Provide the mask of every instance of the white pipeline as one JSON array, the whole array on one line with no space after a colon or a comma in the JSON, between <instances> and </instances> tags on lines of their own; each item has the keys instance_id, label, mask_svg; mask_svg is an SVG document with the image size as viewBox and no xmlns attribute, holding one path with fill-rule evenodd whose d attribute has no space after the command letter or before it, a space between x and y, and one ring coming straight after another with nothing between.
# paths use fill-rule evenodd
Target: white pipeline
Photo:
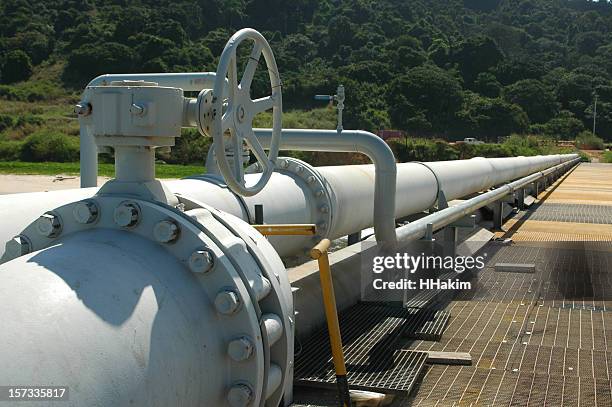
<instances>
[{"instance_id":1,"label":"white pipeline","mask_svg":"<svg viewBox=\"0 0 612 407\"><path fill-rule=\"evenodd\" d=\"M426 210L435 204L440 189L448 200L460 198L531 174L577 158L576 154L544 156L461 160L424 163L408 163L398 164L395 194L395 219ZM306 182L293 174L275 173L262 192L252 197L238 197L229 190L217 176L206 176L166 182L171 191L230 213L246 221L254 221L255 204L263 205L265 223L316 223L321 209L314 200ZM375 169L373 165L316 167L325 182L331 199L331 223L326 234L329 238L336 238L370 227L374 224L374 209ZM92 188L64 191L6 195L0 197L0 217L2 224L0 231L0 241L6 242L44 212L63 204L93 196L97 189ZM289 255L310 247L312 240L300 237L270 238L276 250L282 255ZM246 175L247 180L256 179L259 175Z\"/></svg>"}]
</instances>

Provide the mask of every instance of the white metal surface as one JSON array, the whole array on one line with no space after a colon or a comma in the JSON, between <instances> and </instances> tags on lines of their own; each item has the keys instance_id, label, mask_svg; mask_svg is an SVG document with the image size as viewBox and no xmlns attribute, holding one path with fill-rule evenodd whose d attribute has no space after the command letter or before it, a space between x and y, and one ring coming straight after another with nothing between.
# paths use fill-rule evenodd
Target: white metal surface
<instances>
[{"instance_id":1,"label":"white metal surface","mask_svg":"<svg viewBox=\"0 0 612 407\"><path fill-rule=\"evenodd\" d=\"M212 72L202 72L200 73L171 73L109 74L101 75L95 78L89 83L81 97L81 101L76 110L79 115L91 108L87 106L90 93L89 88L95 86L110 86L111 83L117 81L146 81L155 82L164 87L180 88L184 91L200 91L203 89L212 89L214 85L216 74ZM93 187L97 187L98 159L98 149L91 133L91 125L81 123L80 129L80 164L81 188Z\"/></svg>"},{"instance_id":2,"label":"white metal surface","mask_svg":"<svg viewBox=\"0 0 612 407\"><path fill-rule=\"evenodd\" d=\"M461 198L470 194L522 177L576 157L575 155L478 159L427 163L427 167L416 163L406 163L397 165L395 219L428 209L436 203L438 189L437 178L448 200ZM243 198L236 196L216 177L202 177L166 182L166 186L171 191L221 209L246 221L254 219L254 205L263 204L266 223L317 223L319 209L307 182L299 177L282 171L273 173L267 186L258 195ZM328 237L335 238L373 226L375 170L373 165L316 167L316 169L325 181L331 198L332 224L327 234ZM0 196L0 216L3 226L0 230L0 240L6 242L39 215L61 204L92 196L96 189L8 195ZM270 237L270 242L281 255L288 255L304 249L312 243L310 239L297 237L287 238ZM246 181L258 176L246 174Z\"/></svg>"},{"instance_id":3,"label":"white metal surface","mask_svg":"<svg viewBox=\"0 0 612 407\"><path fill-rule=\"evenodd\" d=\"M95 86L87 88L90 94L88 101L91 107L91 112L87 115L80 115L80 121L85 125L91 125L91 133L99 146L133 145L144 146L173 146L175 138L180 137L180 132L183 119L183 90L179 88L162 87L153 82L133 81L115 81L109 86Z\"/></svg>"},{"instance_id":4,"label":"white metal surface","mask_svg":"<svg viewBox=\"0 0 612 407\"><path fill-rule=\"evenodd\" d=\"M7 385L47 385L70 386L70 406L99 405L135 405L148 406L197 405L203 391L221 405L224 394L218 390L226 385L226 374L219 374L227 365L223 353L214 350L223 348L223 335L211 335L209 326L221 325L217 329L224 329L193 277L183 270L179 261L149 241L117 231L101 230L91 233L82 233L62 240L61 244L24 256L0 266L0 317L3 322L0 351L0 381Z\"/></svg>"},{"instance_id":5,"label":"white metal surface","mask_svg":"<svg viewBox=\"0 0 612 407\"><path fill-rule=\"evenodd\" d=\"M87 200L97 208L95 216L86 223L80 215L84 202L77 202L58 207L20 231L32 253L5 253L0 268L0 314L5 328L0 333L1 382L16 385L20 383L69 385L71 405L139 405L143 406L192 405L229 405L239 389L250 388L249 405L277 406L291 380L293 345L293 309L291 292L283 264L274 250L261 235L241 220L211 208L198 207L197 214L189 206L186 213L160 204L117 195L103 195ZM244 360L233 360L228 350L232 340L248 337L254 346L251 356ZM203 251L212 255L209 267L196 268L191 265L194 254ZM52 233L39 225L46 220L58 221ZM117 211L129 206L134 211L128 217L117 216ZM264 320L276 321L269 330ZM25 354L30 355L26 363L22 359Z\"/></svg>"}]
</instances>

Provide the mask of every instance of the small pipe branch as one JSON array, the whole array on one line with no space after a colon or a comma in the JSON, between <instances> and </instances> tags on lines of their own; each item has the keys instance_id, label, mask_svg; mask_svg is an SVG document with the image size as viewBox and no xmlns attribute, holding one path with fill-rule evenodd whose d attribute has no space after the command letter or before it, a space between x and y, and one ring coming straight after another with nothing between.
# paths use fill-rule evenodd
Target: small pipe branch
<instances>
[{"instance_id":1,"label":"small pipe branch","mask_svg":"<svg viewBox=\"0 0 612 407\"><path fill-rule=\"evenodd\" d=\"M339 152L355 152L364 154L370 158L375 167L374 216L374 228L377 241L392 244L396 243L395 224L395 204L397 169L394 154L386 142L379 137L366 131L350 130L344 130L340 132L333 130L317 130L283 129L281 135L280 150L289 150ZM269 147L271 138L271 129L254 129L255 134L264 148Z\"/></svg>"}]
</instances>

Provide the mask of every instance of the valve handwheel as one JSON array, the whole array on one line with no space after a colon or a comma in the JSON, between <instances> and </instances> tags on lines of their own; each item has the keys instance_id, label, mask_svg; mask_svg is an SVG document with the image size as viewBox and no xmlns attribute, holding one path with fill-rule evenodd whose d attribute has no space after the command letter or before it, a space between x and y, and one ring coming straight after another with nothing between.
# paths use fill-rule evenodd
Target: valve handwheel
<instances>
[{"instance_id":1,"label":"valve handwheel","mask_svg":"<svg viewBox=\"0 0 612 407\"><path fill-rule=\"evenodd\" d=\"M257 30L246 28L235 33L227 43L220 58L212 95L210 125L219 170L229 188L234 192L243 196L252 196L261 191L272 175L278 154L282 125L282 103L281 82L273 52L266 39ZM265 59L271 84L271 95L253 100L250 95L250 88L262 52ZM268 155L253 132L253 119L255 115L273 109L273 121L271 142ZM253 153L263 170L259 179L253 186L246 186L242 158L243 141ZM237 59L236 54L239 44L246 39L253 41L253 47L240 82L238 82ZM229 140L234 154L230 164L226 155L227 131L230 135ZM203 126L198 126L201 132Z\"/></svg>"}]
</instances>

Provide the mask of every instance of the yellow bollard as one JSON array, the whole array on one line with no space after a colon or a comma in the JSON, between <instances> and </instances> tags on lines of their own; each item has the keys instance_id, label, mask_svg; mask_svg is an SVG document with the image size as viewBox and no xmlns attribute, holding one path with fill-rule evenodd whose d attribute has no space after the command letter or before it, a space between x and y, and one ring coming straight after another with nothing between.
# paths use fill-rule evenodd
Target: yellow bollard
<instances>
[{"instance_id":1,"label":"yellow bollard","mask_svg":"<svg viewBox=\"0 0 612 407\"><path fill-rule=\"evenodd\" d=\"M330 239L324 239L311 250L310 254L312 258L318 260L319 267L319 271L323 300L329 335L332 353L332 357L336 374L339 397L341 407L350 407L351 403L345 363L343 351L335 297L328 255L327 251L330 245Z\"/></svg>"}]
</instances>

